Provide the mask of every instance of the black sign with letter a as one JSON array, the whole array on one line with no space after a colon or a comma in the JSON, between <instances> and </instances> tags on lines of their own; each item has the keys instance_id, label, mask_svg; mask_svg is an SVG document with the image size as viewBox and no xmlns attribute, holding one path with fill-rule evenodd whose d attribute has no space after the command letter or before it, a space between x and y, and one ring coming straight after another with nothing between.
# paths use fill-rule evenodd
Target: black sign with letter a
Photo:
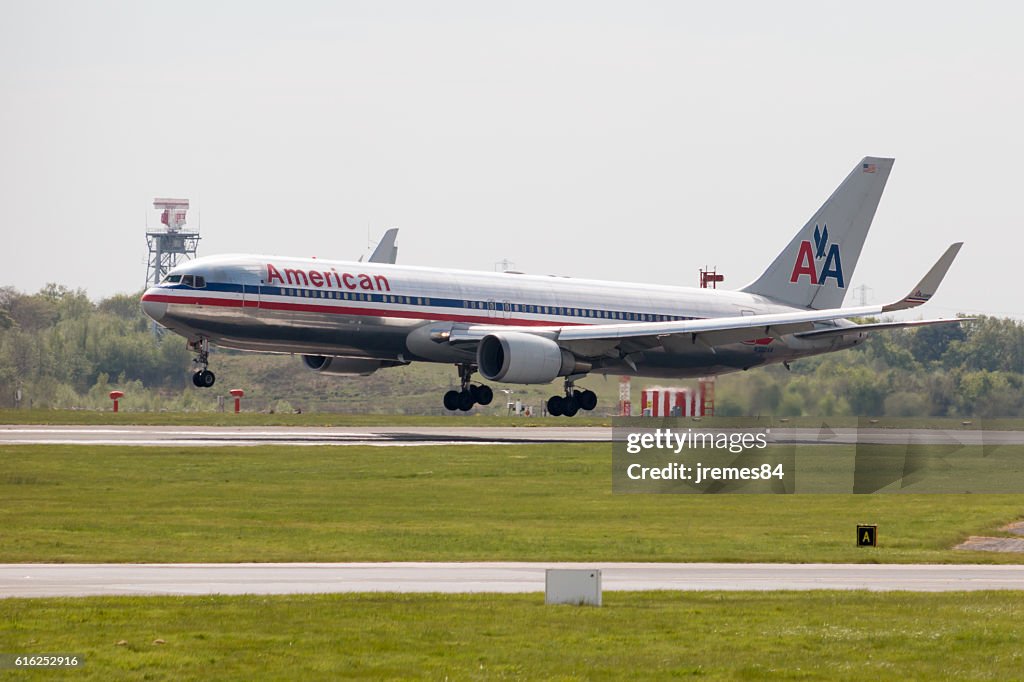
<instances>
[{"instance_id":1,"label":"black sign with letter a","mask_svg":"<svg viewBox=\"0 0 1024 682\"><path fill-rule=\"evenodd\" d=\"M857 525L857 545L863 547L872 547L877 546L877 525Z\"/></svg>"}]
</instances>

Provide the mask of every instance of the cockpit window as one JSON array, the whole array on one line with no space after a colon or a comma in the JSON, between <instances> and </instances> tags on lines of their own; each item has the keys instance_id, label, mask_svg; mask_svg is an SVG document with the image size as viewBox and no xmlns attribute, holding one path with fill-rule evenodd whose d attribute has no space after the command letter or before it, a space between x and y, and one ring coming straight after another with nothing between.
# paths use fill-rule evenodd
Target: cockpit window
<instances>
[{"instance_id":1,"label":"cockpit window","mask_svg":"<svg viewBox=\"0 0 1024 682\"><path fill-rule=\"evenodd\" d=\"M184 275L181 280L182 284L189 287L194 287L194 275Z\"/></svg>"},{"instance_id":2,"label":"cockpit window","mask_svg":"<svg viewBox=\"0 0 1024 682\"><path fill-rule=\"evenodd\" d=\"M183 275L181 278L181 284L188 287L195 288L205 288L206 285L204 276L194 275Z\"/></svg>"},{"instance_id":3,"label":"cockpit window","mask_svg":"<svg viewBox=\"0 0 1024 682\"><path fill-rule=\"evenodd\" d=\"M194 279L194 288L206 288L205 278L202 276L197 275Z\"/></svg>"},{"instance_id":4,"label":"cockpit window","mask_svg":"<svg viewBox=\"0 0 1024 682\"><path fill-rule=\"evenodd\" d=\"M166 276L164 283L174 284L179 283L182 279L182 275L178 274L174 274Z\"/></svg>"}]
</instances>

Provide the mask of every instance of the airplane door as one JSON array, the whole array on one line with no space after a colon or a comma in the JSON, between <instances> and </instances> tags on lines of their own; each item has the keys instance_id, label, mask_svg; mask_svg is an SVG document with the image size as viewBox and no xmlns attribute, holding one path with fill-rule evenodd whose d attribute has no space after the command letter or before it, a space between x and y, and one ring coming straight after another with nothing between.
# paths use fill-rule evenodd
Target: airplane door
<instances>
[{"instance_id":1,"label":"airplane door","mask_svg":"<svg viewBox=\"0 0 1024 682\"><path fill-rule=\"evenodd\" d=\"M243 309L250 313L254 314L260 307L260 289L259 285L247 284L242 284L242 293Z\"/></svg>"},{"instance_id":2,"label":"airplane door","mask_svg":"<svg viewBox=\"0 0 1024 682\"><path fill-rule=\"evenodd\" d=\"M509 319L511 316L512 306L511 302L506 300L502 305L503 313L502 317L505 319Z\"/></svg>"},{"instance_id":3,"label":"airplane door","mask_svg":"<svg viewBox=\"0 0 1024 682\"><path fill-rule=\"evenodd\" d=\"M495 318L498 314L496 301L493 299L489 299L487 302L488 313L488 317Z\"/></svg>"}]
</instances>

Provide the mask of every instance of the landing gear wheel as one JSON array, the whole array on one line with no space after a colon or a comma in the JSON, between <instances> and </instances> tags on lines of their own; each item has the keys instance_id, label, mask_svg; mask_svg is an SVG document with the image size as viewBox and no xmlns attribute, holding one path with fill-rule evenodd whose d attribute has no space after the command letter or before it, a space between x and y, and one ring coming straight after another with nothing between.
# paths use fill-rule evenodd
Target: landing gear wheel
<instances>
[{"instance_id":1,"label":"landing gear wheel","mask_svg":"<svg viewBox=\"0 0 1024 682\"><path fill-rule=\"evenodd\" d=\"M213 386L215 382L215 376L212 371L204 369L205 370L200 370L194 373L192 377L193 384L197 387L204 388L208 388Z\"/></svg>"},{"instance_id":2,"label":"landing gear wheel","mask_svg":"<svg viewBox=\"0 0 1024 682\"><path fill-rule=\"evenodd\" d=\"M443 403L446 410L454 411L459 409L459 400L460 392L453 390L449 390L444 394Z\"/></svg>"},{"instance_id":3,"label":"landing gear wheel","mask_svg":"<svg viewBox=\"0 0 1024 682\"><path fill-rule=\"evenodd\" d=\"M493 399L493 391L489 386L483 385L473 386L471 390L475 402L482 406L489 405Z\"/></svg>"},{"instance_id":4,"label":"landing gear wheel","mask_svg":"<svg viewBox=\"0 0 1024 682\"><path fill-rule=\"evenodd\" d=\"M574 395L572 398L564 399L563 412L564 416L568 417L572 417L576 415L580 408L577 400Z\"/></svg>"},{"instance_id":5,"label":"landing gear wheel","mask_svg":"<svg viewBox=\"0 0 1024 682\"><path fill-rule=\"evenodd\" d=\"M467 412L477 405L485 406L491 403L493 399L493 390L487 385L473 385L469 382L476 368L468 363L457 365L458 369L461 390L450 390L445 393L443 402L446 409L451 411L458 410Z\"/></svg>"},{"instance_id":6,"label":"landing gear wheel","mask_svg":"<svg viewBox=\"0 0 1024 682\"><path fill-rule=\"evenodd\" d=\"M547 410L549 415L557 417L558 416L563 416L566 400L560 396L555 395L549 398L547 402Z\"/></svg>"},{"instance_id":7,"label":"landing gear wheel","mask_svg":"<svg viewBox=\"0 0 1024 682\"><path fill-rule=\"evenodd\" d=\"M192 362L200 367L193 375L192 382L197 387L204 388L208 388L213 386L215 382L215 377L214 373L208 370L209 358L209 343L207 338L201 336L193 340L191 338L187 343L188 348L198 355Z\"/></svg>"},{"instance_id":8,"label":"landing gear wheel","mask_svg":"<svg viewBox=\"0 0 1024 682\"><path fill-rule=\"evenodd\" d=\"M457 365L460 382L460 390L450 390L444 394L443 402L446 409L452 411L456 410L467 412L477 405L489 405L493 399L493 391L487 385L474 385L470 383L472 375L476 369L472 364L465 363Z\"/></svg>"},{"instance_id":9,"label":"landing gear wheel","mask_svg":"<svg viewBox=\"0 0 1024 682\"><path fill-rule=\"evenodd\" d=\"M598 401L597 398L596 393L588 389L574 394L581 410L592 411L596 406Z\"/></svg>"}]
</instances>

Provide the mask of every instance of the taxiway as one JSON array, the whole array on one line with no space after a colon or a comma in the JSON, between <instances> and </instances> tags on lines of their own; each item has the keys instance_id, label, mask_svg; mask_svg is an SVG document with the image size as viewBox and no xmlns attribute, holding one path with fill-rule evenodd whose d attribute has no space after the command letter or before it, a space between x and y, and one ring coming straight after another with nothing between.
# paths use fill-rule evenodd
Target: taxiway
<instances>
[{"instance_id":1,"label":"taxiway","mask_svg":"<svg viewBox=\"0 0 1024 682\"><path fill-rule=\"evenodd\" d=\"M1024 565L803 564L557 563L523 562L453 563L402 563L189 564L0 564L0 597L74 597L108 595L160 595L273 594L367 592L512 593L544 592L545 568L601 568L603 589L612 591L637 590L799 590L842 589L923 591L1024 590Z\"/></svg>"}]
</instances>

